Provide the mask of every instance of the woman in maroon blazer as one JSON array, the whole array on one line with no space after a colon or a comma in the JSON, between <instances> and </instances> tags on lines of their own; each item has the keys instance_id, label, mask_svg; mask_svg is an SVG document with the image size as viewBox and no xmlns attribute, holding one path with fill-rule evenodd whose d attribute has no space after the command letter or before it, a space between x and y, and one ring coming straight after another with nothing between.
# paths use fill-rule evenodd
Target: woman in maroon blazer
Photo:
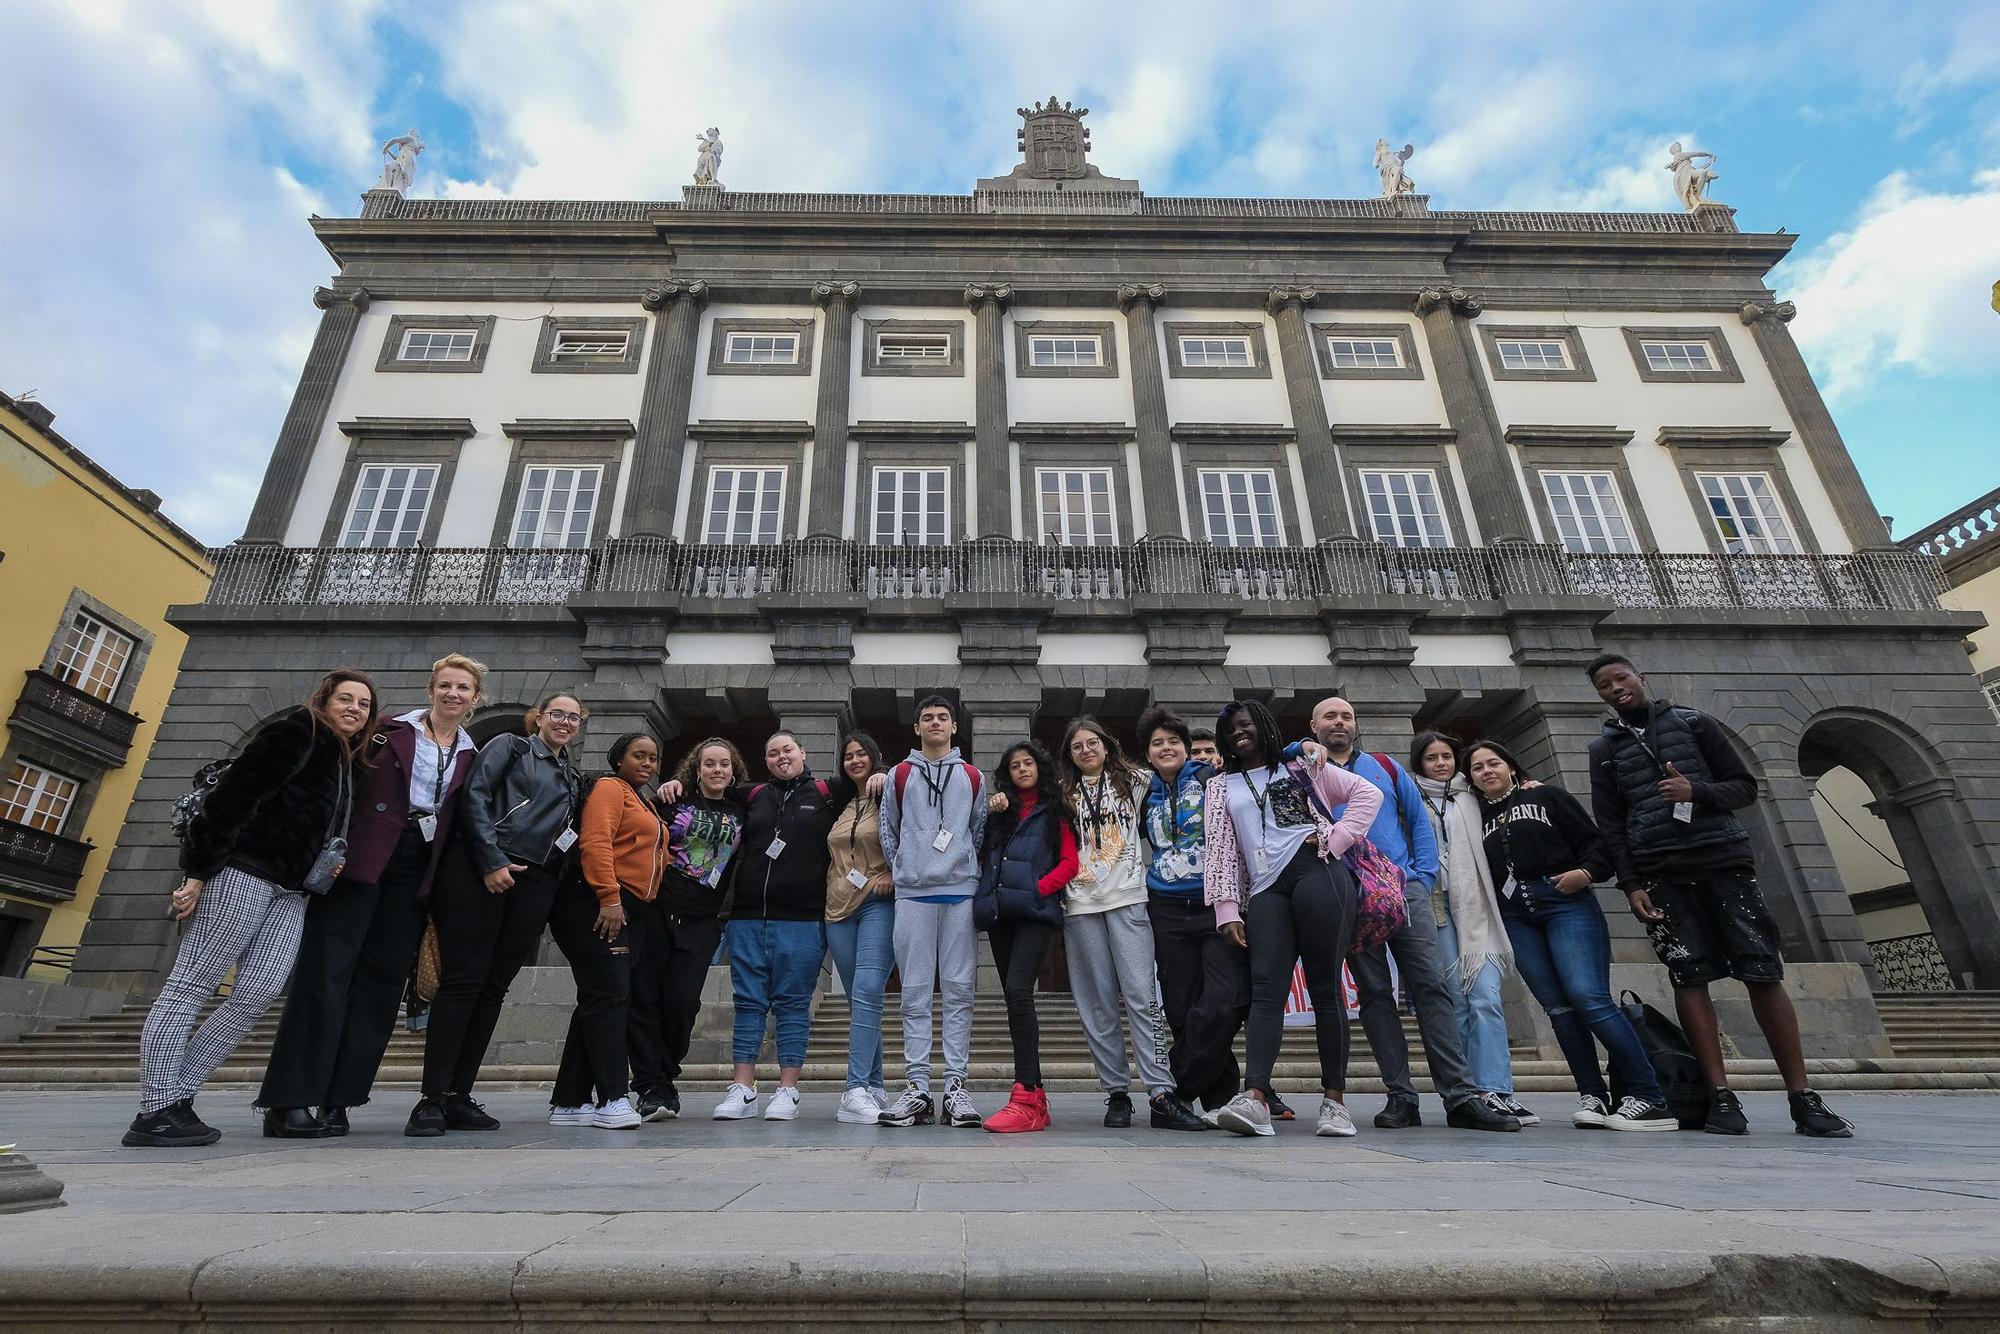
<instances>
[{"instance_id":1,"label":"woman in maroon blazer","mask_svg":"<svg viewBox=\"0 0 2000 1334\"><path fill-rule=\"evenodd\" d=\"M309 902L297 966L257 1105L264 1108L267 1137L320 1138L348 1133L348 1108L365 1104L396 1021L405 985L421 941L431 880L476 748L462 725L479 699L485 666L455 652L434 663L429 684L430 705L387 721L370 737L367 766L358 768L346 867L330 892Z\"/></svg>"}]
</instances>

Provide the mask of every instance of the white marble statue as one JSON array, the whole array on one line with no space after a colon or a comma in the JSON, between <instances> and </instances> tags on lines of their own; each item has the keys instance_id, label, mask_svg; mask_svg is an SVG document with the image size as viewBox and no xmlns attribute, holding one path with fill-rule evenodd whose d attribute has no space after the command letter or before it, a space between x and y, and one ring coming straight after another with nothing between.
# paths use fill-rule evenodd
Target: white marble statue
<instances>
[{"instance_id":1,"label":"white marble statue","mask_svg":"<svg viewBox=\"0 0 2000 1334\"><path fill-rule=\"evenodd\" d=\"M711 126L703 134L697 137L698 153L693 183L699 187L721 188L719 177L719 166L724 147L717 127Z\"/></svg>"},{"instance_id":2,"label":"white marble statue","mask_svg":"<svg viewBox=\"0 0 2000 1334\"><path fill-rule=\"evenodd\" d=\"M399 193L406 191L413 181L418 156L424 151L425 146L418 131L413 128L404 135L396 137L384 143L381 150L385 158L380 179L373 188L393 190Z\"/></svg>"},{"instance_id":3,"label":"white marble statue","mask_svg":"<svg viewBox=\"0 0 2000 1334\"><path fill-rule=\"evenodd\" d=\"M1691 213L1700 205L1712 202L1705 197L1706 188L1720 176L1713 168L1716 156L1707 152L1684 151L1681 142L1675 140L1669 147L1671 159L1665 168L1673 173L1675 191L1685 209Z\"/></svg>"},{"instance_id":4,"label":"white marble statue","mask_svg":"<svg viewBox=\"0 0 2000 1334\"><path fill-rule=\"evenodd\" d=\"M1386 139L1378 138L1374 154L1374 163L1380 175L1382 197L1388 200L1416 192L1415 184L1404 171L1404 166L1414 154L1414 145L1406 144L1400 152L1393 150Z\"/></svg>"}]
</instances>

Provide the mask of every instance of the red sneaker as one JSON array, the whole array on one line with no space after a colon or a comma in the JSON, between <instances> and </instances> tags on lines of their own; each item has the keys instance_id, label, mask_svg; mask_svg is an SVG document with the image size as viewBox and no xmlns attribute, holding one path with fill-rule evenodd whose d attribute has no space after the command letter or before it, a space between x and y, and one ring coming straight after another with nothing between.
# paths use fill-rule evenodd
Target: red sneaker
<instances>
[{"instance_id":1,"label":"red sneaker","mask_svg":"<svg viewBox=\"0 0 2000 1334\"><path fill-rule=\"evenodd\" d=\"M1013 1087L1011 1098L1005 1106L985 1119L983 1128L995 1133L1018 1133L1042 1130L1050 1125L1045 1091L1041 1089L1030 1090L1017 1082Z\"/></svg>"}]
</instances>

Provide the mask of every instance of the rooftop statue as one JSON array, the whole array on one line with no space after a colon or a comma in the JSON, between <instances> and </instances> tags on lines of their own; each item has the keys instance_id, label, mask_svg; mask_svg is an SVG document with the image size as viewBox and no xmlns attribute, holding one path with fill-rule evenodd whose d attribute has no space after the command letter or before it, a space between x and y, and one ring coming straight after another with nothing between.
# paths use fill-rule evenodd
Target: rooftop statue
<instances>
[{"instance_id":1,"label":"rooftop statue","mask_svg":"<svg viewBox=\"0 0 2000 1334\"><path fill-rule=\"evenodd\" d=\"M424 151L425 145L417 130L413 128L404 135L393 138L384 143L381 150L385 158L380 177L373 188L391 190L401 193L407 190L413 181L418 156Z\"/></svg>"},{"instance_id":2,"label":"rooftop statue","mask_svg":"<svg viewBox=\"0 0 2000 1334\"><path fill-rule=\"evenodd\" d=\"M1414 154L1414 146L1407 143L1400 152L1393 150L1386 139L1378 138L1374 153L1374 164L1380 175L1382 198L1391 199L1416 193L1415 183L1404 172L1404 166Z\"/></svg>"},{"instance_id":3,"label":"rooftop statue","mask_svg":"<svg viewBox=\"0 0 2000 1334\"><path fill-rule=\"evenodd\" d=\"M1681 142L1675 141L1668 146L1672 158L1665 168L1673 173L1675 191L1685 209L1692 213L1698 206L1715 202L1706 197L1706 189L1720 174L1712 168L1716 159L1714 154L1695 151L1684 151Z\"/></svg>"},{"instance_id":4,"label":"rooftop statue","mask_svg":"<svg viewBox=\"0 0 2000 1334\"><path fill-rule=\"evenodd\" d=\"M718 175L724 146L721 140L718 127L710 126L703 135L697 136L698 154L692 183L698 187L722 188Z\"/></svg>"}]
</instances>

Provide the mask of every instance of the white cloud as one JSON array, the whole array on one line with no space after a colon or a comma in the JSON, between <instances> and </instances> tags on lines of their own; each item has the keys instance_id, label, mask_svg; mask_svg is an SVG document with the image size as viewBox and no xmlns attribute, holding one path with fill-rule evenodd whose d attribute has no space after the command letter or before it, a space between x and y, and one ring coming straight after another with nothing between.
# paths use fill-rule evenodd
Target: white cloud
<instances>
[{"instance_id":1,"label":"white cloud","mask_svg":"<svg viewBox=\"0 0 2000 1334\"><path fill-rule=\"evenodd\" d=\"M1977 173L1963 190L1923 189L1904 171L1881 180L1861 210L1856 225L1792 261L1784 291L1800 309L1792 327L1831 398L1864 394L1883 372L1896 368L1924 375L1991 375L2000 364L2000 321L1990 307L1992 283L2000 276L2000 169Z\"/></svg>"}]
</instances>

